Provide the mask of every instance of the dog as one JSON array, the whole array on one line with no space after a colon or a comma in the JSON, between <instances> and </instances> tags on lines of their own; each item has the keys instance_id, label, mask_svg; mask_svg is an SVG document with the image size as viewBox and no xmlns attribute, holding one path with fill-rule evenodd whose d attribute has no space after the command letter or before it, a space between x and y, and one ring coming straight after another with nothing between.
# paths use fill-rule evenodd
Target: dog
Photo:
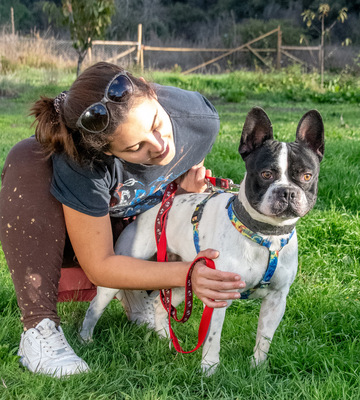
<instances>
[{"instance_id":1,"label":"dog","mask_svg":"<svg viewBox=\"0 0 360 400\"><path fill-rule=\"evenodd\" d=\"M295 141L291 143L279 142L273 139L272 125L268 116L261 108L255 107L247 114L240 141L239 152L246 164L246 173L237 194L223 192L205 202L208 193L177 195L168 216L166 231L168 252L178 255L183 261L192 261L198 253L194 245L193 227L191 221L195 207L203 201L204 205L198 227L199 246L203 250L209 248L219 250L220 254L215 261L216 269L238 273L246 284L245 288L239 290L242 298L262 298L252 365L257 366L265 362L273 336L285 312L287 295L297 273L298 257L298 246L295 226L297 221L312 209L316 201L320 163L324 154L324 128L322 118L318 111L312 110L303 115L297 127ZM168 316L159 299L159 292L134 291L103 288L99 287L98 292L87 311L80 334L85 341L90 340L95 326L104 309L114 296L121 300L129 319L138 323L145 323L162 337L169 337ZM160 206L156 206L140 216L124 230L115 246L115 253L149 260L156 252L154 224ZM214 309L210 326L203 346L201 367L206 374L211 375L219 364L220 338L227 307ZM172 302L175 307L184 299L184 289L174 289Z\"/></svg>"}]
</instances>

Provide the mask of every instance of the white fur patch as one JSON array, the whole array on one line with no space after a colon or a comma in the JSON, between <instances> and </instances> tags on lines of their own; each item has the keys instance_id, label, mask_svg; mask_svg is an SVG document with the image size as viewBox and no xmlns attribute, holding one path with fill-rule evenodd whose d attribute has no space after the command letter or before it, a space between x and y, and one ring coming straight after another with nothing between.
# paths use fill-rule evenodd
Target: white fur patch
<instances>
[{"instance_id":1,"label":"white fur patch","mask_svg":"<svg viewBox=\"0 0 360 400\"><path fill-rule=\"evenodd\" d=\"M274 184L288 184L289 182L289 178L287 173L288 169L288 150L286 144L287 143L282 143L282 148L279 155L279 159L280 175L280 179Z\"/></svg>"},{"instance_id":2,"label":"white fur patch","mask_svg":"<svg viewBox=\"0 0 360 400\"><path fill-rule=\"evenodd\" d=\"M279 154L278 160L278 164L279 168L280 178L270 185L263 199L259 208L260 212L266 215L270 215L272 214L271 210L271 206L273 202L273 193L279 186L288 185L289 181L287 173L288 163L288 153L286 144L282 142L282 148Z\"/></svg>"}]
</instances>

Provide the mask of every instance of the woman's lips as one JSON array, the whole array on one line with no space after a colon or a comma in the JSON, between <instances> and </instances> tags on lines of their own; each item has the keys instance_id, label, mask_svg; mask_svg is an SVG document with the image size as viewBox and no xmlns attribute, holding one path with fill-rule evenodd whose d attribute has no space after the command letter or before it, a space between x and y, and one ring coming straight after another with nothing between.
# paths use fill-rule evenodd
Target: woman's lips
<instances>
[{"instance_id":1,"label":"woman's lips","mask_svg":"<svg viewBox=\"0 0 360 400\"><path fill-rule=\"evenodd\" d=\"M158 156L153 159L157 160L161 160L163 159L169 154L170 148L169 144L168 144L165 149L163 153L162 153Z\"/></svg>"}]
</instances>

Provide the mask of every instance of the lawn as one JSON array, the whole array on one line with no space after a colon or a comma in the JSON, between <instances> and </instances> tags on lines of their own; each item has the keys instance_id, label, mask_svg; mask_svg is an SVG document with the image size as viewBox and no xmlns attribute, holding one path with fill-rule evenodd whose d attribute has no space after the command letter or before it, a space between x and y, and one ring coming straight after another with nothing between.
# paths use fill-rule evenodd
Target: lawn
<instances>
[{"instance_id":1,"label":"lawn","mask_svg":"<svg viewBox=\"0 0 360 400\"><path fill-rule=\"evenodd\" d=\"M298 121L307 110L315 108L322 114L325 126L325 156L321 166L318 201L314 209L298 223L299 249L299 272L289 294L286 313L275 335L270 349L268 366L252 370L250 363L260 305L258 301L236 301L227 312L221 343L221 366L211 378L204 377L199 371L201 353L179 355L152 332L128 322L120 304L114 300L98 322L92 344L85 346L80 343L77 332L86 311L87 303L60 303L59 311L67 338L78 354L90 364L90 374L60 380L34 375L20 367L16 354L22 329L14 291L4 256L0 251L0 399L192 399L314 399L319 400L360 399L360 214L360 81L352 76L329 76L323 89L318 88L319 77L315 74L303 75L296 69L285 73L273 74L242 72L215 76L183 75L154 72L146 76L158 82L200 91L211 99L219 111L221 119L220 136L206 160L206 166L212 169L213 175L231 178L238 184L244 175L244 167L237 150L246 113L255 105L263 107L272 121L276 140L293 141ZM30 103L41 94L55 95L68 87L74 76L66 72L29 70L17 72L10 76L0 76L0 129L1 133L0 167L12 145L31 134L31 120L27 115ZM196 301L194 313L188 324L176 328L184 348L190 348L196 341L197 325L200 319L201 305Z\"/></svg>"}]
</instances>

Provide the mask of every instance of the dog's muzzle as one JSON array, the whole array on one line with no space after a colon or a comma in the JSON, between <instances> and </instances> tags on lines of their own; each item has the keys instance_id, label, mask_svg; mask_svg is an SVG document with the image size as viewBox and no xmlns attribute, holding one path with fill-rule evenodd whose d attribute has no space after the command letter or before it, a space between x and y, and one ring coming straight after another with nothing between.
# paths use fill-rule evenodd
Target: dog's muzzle
<instances>
[{"instance_id":1,"label":"dog's muzzle","mask_svg":"<svg viewBox=\"0 0 360 400\"><path fill-rule=\"evenodd\" d=\"M285 218L294 217L301 217L305 215L309 210L308 203L306 197L300 188L298 188L295 186L288 185L286 186L282 186L275 188L271 197L272 199L270 207L273 215L279 217Z\"/></svg>"}]
</instances>

